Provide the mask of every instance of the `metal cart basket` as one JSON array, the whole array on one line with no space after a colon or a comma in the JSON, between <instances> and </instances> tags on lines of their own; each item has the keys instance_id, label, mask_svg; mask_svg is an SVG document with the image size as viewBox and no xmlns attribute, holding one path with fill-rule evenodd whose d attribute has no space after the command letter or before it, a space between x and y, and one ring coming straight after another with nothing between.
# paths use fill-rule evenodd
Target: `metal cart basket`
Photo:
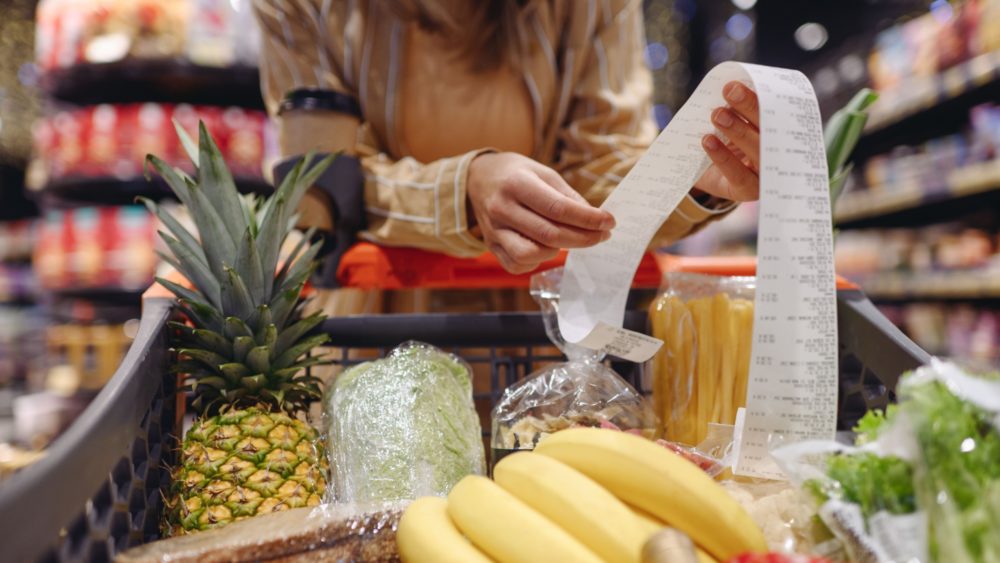
<instances>
[{"instance_id":1,"label":"metal cart basket","mask_svg":"<svg viewBox=\"0 0 1000 563\"><path fill-rule=\"evenodd\" d=\"M161 492L169 486L168 464L173 461L178 429L176 382L167 370L170 359L166 321L172 314L172 300L152 297L144 302L141 324L133 344L115 375L85 412L50 448L44 458L0 487L0 561L108 561L127 548L157 539L163 502ZM352 363L361 355L383 354L398 344L415 338L459 354L490 381L476 381L476 401L494 405L506 387L530 373L541 363L556 361L539 313L492 313L488 314L430 314L347 317L328 320L319 329L330 334L339 363ZM884 318L859 289L847 287L838 290L838 330L840 346L840 428L849 428L867 408L883 406L893 399L891 390L900 374L929 360L929 356ZM638 387L643 366L623 362L613 367ZM626 325L633 330L646 330L646 313L632 310L626 317ZM382 268L394 263L391 257L380 262Z\"/></svg>"}]
</instances>

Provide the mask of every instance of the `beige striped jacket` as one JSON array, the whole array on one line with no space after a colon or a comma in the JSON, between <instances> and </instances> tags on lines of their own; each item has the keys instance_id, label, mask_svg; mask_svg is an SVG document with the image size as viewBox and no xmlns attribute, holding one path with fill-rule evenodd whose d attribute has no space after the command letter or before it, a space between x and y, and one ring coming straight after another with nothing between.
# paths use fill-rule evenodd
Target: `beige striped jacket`
<instances>
[{"instance_id":1,"label":"beige striped jacket","mask_svg":"<svg viewBox=\"0 0 1000 563\"><path fill-rule=\"evenodd\" d=\"M419 162L402 145L399 134L400 112L405 107L398 94L408 25L390 13L383 0L254 0L254 7L262 32L262 89L269 110L277 121L282 156L293 156L312 150L350 149L360 157L365 176L365 199L368 229L359 236L381 244L418 247L458 256L474 256L486 251L482 241L467 229L466 182L469 163L482 148L428 162ZM641 0L531 0L520 10L519 29L525 57L519 66L531 100L534 143L532 158L555 169L592 204L599 206L653 139L657 131L651 115L652 79L643 57L644 37ZM359 101L364 119L352 124L352 119L329 111L309 110L280 111L285 94L305 87L348 93ZM685 236L734 207L727 202L707 208L688 196L666 222L653 244L664 245ZM345 126L352 138L343 141Z\"/></svg>"}]
</instances>

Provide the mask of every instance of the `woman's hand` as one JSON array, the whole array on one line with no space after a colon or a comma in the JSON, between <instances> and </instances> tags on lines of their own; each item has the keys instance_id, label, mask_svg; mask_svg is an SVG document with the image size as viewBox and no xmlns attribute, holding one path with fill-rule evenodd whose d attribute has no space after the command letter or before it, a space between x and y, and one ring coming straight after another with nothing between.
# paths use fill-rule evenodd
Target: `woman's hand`
<instances>
[{"instance_id":1,"label":"woman's hand","mask_svg":"<svg viewBox=\"0 0 1000 563\"><path fill-rule=\"evenodd\" d=\"M561 248L575 248L588 247L608 239L615 219L608 213L592 206L565 182L557 172L527 157L513 153L486 153L478 156L470 163L467 193L472 213L488 248L499 260L505 269L512 273L524 273L536 269L543 261L553 258Z\"/></svg>"},{"instance_id":2,"label":"woman's hand","mask_svg":"<svg viewBox=\"0 0 1000 563\"><path fill-rule=\"evenodd\" d=\"M714 134L705 135L702 140L703 148L713 163L695 184L696 189L714 196L734 201L751 201L759 198L759 116L757 95L741 82L733 81L726 84L722 93L729 106L715 109L711 116L712 122L729 140L728 145Z\"/></svg>"}]
</instances>

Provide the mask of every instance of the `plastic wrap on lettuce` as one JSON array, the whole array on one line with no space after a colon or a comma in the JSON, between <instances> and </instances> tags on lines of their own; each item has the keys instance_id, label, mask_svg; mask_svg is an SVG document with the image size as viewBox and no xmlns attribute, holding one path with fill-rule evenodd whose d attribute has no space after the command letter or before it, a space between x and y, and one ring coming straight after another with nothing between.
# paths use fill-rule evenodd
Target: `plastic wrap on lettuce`
<instances>
[{"instance_id":1,"label":"plastic wrap on lettuce","mask_svg":"<svg viewBox=\"0 0 1000 563\"><path fill-rule=\"evenodd\" d=\"M995 374L973 375L953 364L937 360L903 377L897 386L898 404L890 406L885 414L873 410L858 423L856 446L822 442L804 442L780 447L773 454L792 479L811 492L818 501L820 517L844 543L852 561L880 563L894 561L949 563L977 563L981 561L1000 561L1000 379Z\"/></svg>"},{"instance_id":2,"label":"plastic wrap on lettuce","mask_svg":"<svg viewBox=\"0 0 1000 563\"><path fill-rule=\"evenodd\" d=\"M394 350L385 359L359 364L336 378L326 402L329 423L328 438L333 486L329 490L336 502L362 502L404 500L429 495L443 496L465 475L483 473L485 464L481 428L472 398L471 371L465 362L432 346L419 343L407 343Z\"/></svg>"}]
</instances>

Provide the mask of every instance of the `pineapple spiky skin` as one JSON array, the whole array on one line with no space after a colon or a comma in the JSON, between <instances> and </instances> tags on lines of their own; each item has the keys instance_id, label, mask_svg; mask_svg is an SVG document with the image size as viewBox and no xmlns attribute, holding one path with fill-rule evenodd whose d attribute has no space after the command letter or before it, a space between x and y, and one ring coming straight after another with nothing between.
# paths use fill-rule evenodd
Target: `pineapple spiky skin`
<instances>
[{"instance_id":1,"label":"pineapple spiky skin","mask_svg":"<svg viewBox=\"0 0 1000 563\"><path fill-rule=\"evenodd\" d=\"M160 234L170 251L160 256L188 279L189 286L158 278L158 282L174 293L187 323L171 322L172 343L177 359L171 370L184 376L198 418L183 440L169 493L165 495L164 534L192 533L264 513L320 503L326 486L327 463L319 433L298 417L321 395L319 380L309 374L309 367L329 363L310 352L327 341L326 334L311 334L324 318L321 314L301 317L301 292L315 265L321 242L311 243L311 232L306 233L284 261L279 250L293 229L298 202L334 159L330 156L312 166L312 157L305 157L288 175L272 195L262 200L241 196L216 145L202 123L197 146L179 126L178 134L197 170L197 180L152 155L146 160L187 208L198 230L199 238L152 201L143 201L166 227Z\"/></svg>"},{"instance_id":2,"label":"pineapple spiky skin","mask_svg":"<svg viewBox=\"0 0 1000 563\"><path fill-rule=\"evenodd\" d=\"M186 435L181 449L179 462L172 472L173 489L166 508L165 535L171 536L209 529L261 514L320 504L326 488L327 462L322 442L316 430L302 421L284 414L254 407L240 410L229 410L213 417L199 419Z\"/></svg>"}]
</instances>

